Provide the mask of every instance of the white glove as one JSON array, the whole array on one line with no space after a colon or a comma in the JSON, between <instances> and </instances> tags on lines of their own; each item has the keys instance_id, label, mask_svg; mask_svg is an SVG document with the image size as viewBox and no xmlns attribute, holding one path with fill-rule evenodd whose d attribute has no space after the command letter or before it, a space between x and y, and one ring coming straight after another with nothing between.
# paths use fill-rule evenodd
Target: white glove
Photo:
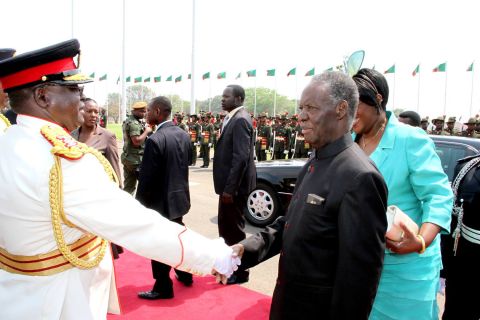
<instances>
[{"instance_id":1,"label":"white glove","mask_svg":"<svg viewBox=\"0 0 480 320\"><path fill-rule=\"evenodd\" d=\"M209 142L208 147L211 147L212 145L212 143L210 143Z\"/></svg>"},{"instance_id":2,"label":"white glove","mask_svg":"<svg viewBox=\"0 0 480 320\"><path fill-rule=\"evenodd\" d=\"M232 249L224 243L223 237L218 239L214 240L217 244L217 250L216 248L217 256L213 268L217 272L221 274L226 276L227 278L231 276L233 272L237 270L241 262L240 258L234 254Z\"/></svg>"},{"instance_id":3,"label":"white glove","mask_svg":"<svg viewBox=\"0 0 480 320\"><path fill-rule=\"evenodd\" d=\"M195 146L199 146L201 144L199 142L195 142L194 144Z\"/></svg>"},{"instance_id":4,"label":"white glove","mask_svg":"<svg viewBox=\"0 0 480 320\"><path fill-rule=\"evenodd\" d=\"M270 147L270 152L273 153L273 147Z\"/></svg>"},{"instance_id":5,"label":"white glove","mask_svg":"<svg viewBox=\"0 0 480 320\"><path fill-rule=\"evenodd\" d=\"M287 154L290 152L288 150L283 150L285 151L282 153Z\"/></svg>"},{"instance_id":6,"label":"white glove","mask_svg":"<svg viewBox=\"0 0 480 320\"><path fill-rule=\"evenodd\" d=\"M292 148L291 151L293 154L295 151L295 149Z\"/></svg>"}]
</instances>

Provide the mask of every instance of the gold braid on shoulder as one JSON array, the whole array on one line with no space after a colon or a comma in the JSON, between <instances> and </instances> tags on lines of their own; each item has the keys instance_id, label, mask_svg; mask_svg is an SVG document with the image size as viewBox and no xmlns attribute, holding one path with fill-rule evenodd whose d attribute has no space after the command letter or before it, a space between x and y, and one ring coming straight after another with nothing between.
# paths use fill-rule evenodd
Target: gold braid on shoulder
<instances>
[{"instance_id":1,"label":"gold braid on shoulder","mask_svg":"<svg viewBox=\"0 0 480 320\"><path fill-rule=\"evenodd\" d=\"M64 130L60 127L49 125L45 125L41 130L42 135L53 145L51 152L54 157L54 164L50 170L49 187L49 193L52 221L53 230L58 249L67 260L74 266L83 269L90 269L96 267L100 263L104 256L109 243L102 238L101 247L97 255L91 260L86 260L81 258L72 252L65 241L62 229L62 222L72 228L77 227L66 218L63 206L63 179L61 163L61 158L72 160L77 160L82 158L85 154L89 153L95 156L100 162L111 180L118 184L118 177L108 161L99 151L75 140Z\"/></svg>"},{"instance_id":2,"label":"gold braid on shoulder","mask_svg":"<svg viewBox=\"0 0 480 320\"><path fill-rule=\"evenodd\" d=\"M0 114L0 120L2 120L5 124L7 128L11 126L11 124L7 117L5 116L1 113Z\"/></svg>"}]
</instances>

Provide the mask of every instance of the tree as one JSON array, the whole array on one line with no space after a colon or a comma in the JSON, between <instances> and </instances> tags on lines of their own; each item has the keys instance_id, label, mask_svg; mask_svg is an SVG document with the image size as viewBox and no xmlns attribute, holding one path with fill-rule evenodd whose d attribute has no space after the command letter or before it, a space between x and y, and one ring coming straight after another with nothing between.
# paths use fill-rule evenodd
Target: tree
<instances>
[{"instance_id":1,"label":"tree","mask_svg":"<svg viewBox=\"0 0 480 320\"><path fill-rule=\"evenodd\" d=\"M129 113L131 107L135 102L142 101L148 102L149 101L156 96L155 92L151 89L143 85L135 85L127 87L126 91L126 95L127 103L126 102L127 113Z\"/></svg>"},{"instance_id":2,"label":"tree","mask_svg":"<svg viewBox=\"0 0 480 320\"><path fill-rule=\"evenodd\" d=\"M114 123L119 123L120 121L120 116L119 118L120 112L120 105L121 97L119 93L109 93L107 97L107 101L105 106L104 107L107 111L107 117L108 115L107 121L108 123L108 119L113 119Z\"/></svg>"},{"instance_id":3,"label":"tree","mask_svg":"<svg viewBox=\"0 0 480 320\"><path fill-rule=\"evenodd\" d=\"M267 88L261 87L256 87L256 113L266 112L269 116L273 116L274 103L275 95L275 90ZM287 112L291 114L295 113L295 100L279 94L277 91L276 100L276 106L275 110L276 114ZM255 98L255 88L246 88L245 106L249 112L254 112Z\"/></svg>"}]
</instances>

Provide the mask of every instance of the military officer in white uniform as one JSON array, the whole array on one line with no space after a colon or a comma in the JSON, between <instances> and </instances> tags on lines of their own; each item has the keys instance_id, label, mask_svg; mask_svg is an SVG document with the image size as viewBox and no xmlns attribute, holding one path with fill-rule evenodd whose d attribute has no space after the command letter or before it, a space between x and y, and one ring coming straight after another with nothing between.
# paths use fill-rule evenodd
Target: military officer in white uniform
<instances>
[{"instance_id":1,"label":"military officer in white uniform","mask_svg":"<svg viewBox=\"0 0 480 320\"><path fill-rule=\"evenodd\" d=\"M6 108L8 99L2 88L1 83L0 84L0 135L4 133L5 131L11 124L7 117L3 114L4 109ZM14 55L15 51L14 49L6 48L0 48L0 61L10 58Z\"/></svg>"},{"instance_id":2,"label":"military officer in white uniform","mask_svg":"<svg viewBox=\"0 0 480 320\"><path fill-rule=\"evenodd\" d=\"M79 125L82 84L92 80L79 73L74 58L79 52L78 40L71 40L56 45L20 55L0 63L0 82L9 95L11 107L18 114L17 125L11 127L0 138L0 249L0 319L105 319L108 306L115 307L115 291L110 291L114 280L108 241L112 241L138 254L195 274L209 274L214 270L227 276L235 270L239 261L222 239L210 240L178 224L170 222L154 211L145 208L112 181L117 179L110 165L97 151L75 141L68 133Z\"/></svg>"}]
</instances>

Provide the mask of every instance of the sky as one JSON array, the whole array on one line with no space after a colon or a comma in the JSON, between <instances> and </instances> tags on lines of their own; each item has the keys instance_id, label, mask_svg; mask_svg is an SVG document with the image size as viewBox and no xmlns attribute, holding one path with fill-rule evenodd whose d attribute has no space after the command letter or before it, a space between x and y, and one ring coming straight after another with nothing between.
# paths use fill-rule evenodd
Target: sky
<instances>
[{"instance_id":1,"label":"sky","mask_svg":"<svg viewBox=\"0 0 480 320\"><path fill-rule=\"evenodd\" d=\"M365 50L364 67L375 67L381 73L395 64L396 73L385 75L389 83L391 92L387 108L391 110L398 108L417 111L423 116L436 117L440 115L455 116L462 121L480 112L480 45L478 37L480 21L473 1L353 0L318 1L300 0L291 1L281 0L195 0L195 98L202 99L221 94L226 84L237 83L245 87L262 86L277 89L277 93L298 99L310 78L303 75L313 67L317 73L342 63L345 57L357 50ZM121 92L121 86L115 83L122 70L122 0L27 0L5 1L1 2L2 12L0 46L16 48L19 53L36 49L74 37L80 40L82 53L80 69L88 74L95 72L97 78L104 74L108 74L108 80L86 86L86 93L104 102L107 92ZM125 65L126 75L147 77L162 76L161 84L146 84L160 95L178 94L188 101L191 95L191 81L186 79L192 68L192 0L159 1L151 0L125 0ZM447 61L447 72L435 73L431 69ZM176 84L164 80L171 75L175 77L182 75L182 81ZM246 70L257 69L257 78L246 78ZM297 76L286 77L287 71L297 67ZM266 77L267 69L276 69L276 77ZM216 80L218 72L226 72L226 79ZM412 72L419 63L421 72L413 77ZM205 72L210 72L211 80L200 79ZM467 72L467 67L475 61L474 72ZM240 71L243 77L234 79Z\"/></svg>"}]
</instances>

